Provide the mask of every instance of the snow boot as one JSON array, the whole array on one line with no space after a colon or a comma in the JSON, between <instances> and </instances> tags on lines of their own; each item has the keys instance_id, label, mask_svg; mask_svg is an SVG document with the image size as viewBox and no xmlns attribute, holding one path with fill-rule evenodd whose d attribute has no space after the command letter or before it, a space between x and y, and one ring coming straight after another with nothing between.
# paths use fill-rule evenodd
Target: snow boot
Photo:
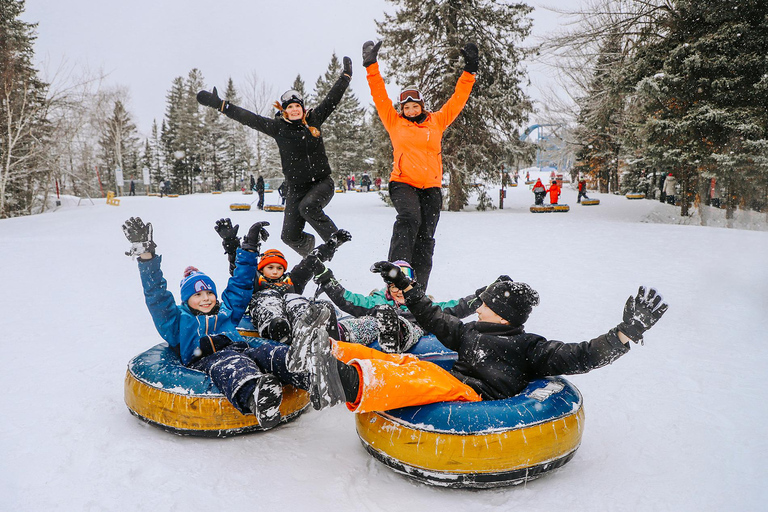
<instances>
[{"instance_id":1,"label":"snow boot","mask_svg":"<svg viewBox=\"0 0 768 512\"><path fill-rule=\"evenodd\" d=\"M314 330L312 338L312 345L309 371L310 375L310 398L314 409L319 410L346 402L346 396L339 372L340 363L333 354L329 336L324 328L319 327Z\"/></svg>"},{"instance_id":2,"label":"snow boot","mask_svg":"<svg viewBox=\"0 0 768 512\"><path fill-rule=\"evenodd\" d=\"M255 389L253 393L248 399L248 407L257 419L261 427L265 430L271 429L279 424L281 420L280 406L282 401L282 386L279 380L275 376L268 374L263 374L257 378Z\"/></svg>"},{"instance_id":3,"label":"snow boot","mask_svg":"<svg viewBox=\"0 0 768 512\"><path fill-rule=\"evenodd\" d=\"M377 305L374 309L374 315L376 319L379 331L379 344L384 352L391 353L401 353L403 342L400 327L399 317L394 308L388 305Z\"/></svg>"},{"instance_id":4,"label":"snow boot","mask_svg":"<svg viewBox=\"0 0 768 512\"><path fill-rule=\"evenodd\" d=\"M292 343L286 359L286 366L288 370L293 373L301 373L306 372L310 364L313 337L315 330L324 327L330 316L330 312L328 308L320 304L310 304L304 313L294 322L292 336Z\"/></svg>"},{"instance_id":5,"label":"snow boot","mask_svg":"<svg viewBox=\"0 0 768 512\"><path fill-rule=\"evenodd\" d=\"M282 343L289 343L289 338L291 329L287 320L283 318L273 318L266 326L263 332L260 333L261 337L273 340Z\"/></svg>"}]
</instances>

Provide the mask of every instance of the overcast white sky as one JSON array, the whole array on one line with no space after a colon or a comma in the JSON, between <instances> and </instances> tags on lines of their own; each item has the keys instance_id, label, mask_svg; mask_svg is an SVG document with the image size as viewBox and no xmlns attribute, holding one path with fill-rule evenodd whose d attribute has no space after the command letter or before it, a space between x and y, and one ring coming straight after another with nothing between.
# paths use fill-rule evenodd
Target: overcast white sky
<instances>
[{"instance_id":1,"label":"overcast white sky","mask_svg":"<svg viewBox=\"0 0 768 512\"><path fill-rule=\"evenodd\" d=\"M279 94L290 87L296 75L300 74L311 91L317 77L324 72L334 51L340 56L347 55L353 59L354 73L351 88L364 104L372 103L360 58L363 41L376 38L375 19L382 19L384 10L393 8L384 0L295 0L291 1L263 0L27 0L23 20L39 23L35 51L40 69L56 70L64 62L69 65L84 66L107 73L106 84L126 86L130 92L129 108L141 133L147 135L154 118L160 123L165 111L165 97L175 76L186 76L192 68L200 68L209 86L217 85L221 91L230 75L238 85L243 83L245 76L255 71L262 79L275 86ZM562 3L555 0L528 0L534 8L534 36L542 36L558 28L559 16L538 7ZM542 97L538 89L551 83L538 65L530 64L533 86L528 92L535 100ZM385 44L381 53L396 51ZM396 93L398 85L393 83L391 93Z\"/></svg>"}]
</instances>

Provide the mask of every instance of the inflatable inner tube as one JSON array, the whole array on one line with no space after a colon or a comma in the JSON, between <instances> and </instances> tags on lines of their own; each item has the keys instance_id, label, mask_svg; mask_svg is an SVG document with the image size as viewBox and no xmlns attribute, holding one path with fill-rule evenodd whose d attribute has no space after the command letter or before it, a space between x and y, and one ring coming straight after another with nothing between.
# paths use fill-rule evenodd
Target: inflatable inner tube
<instances>
[{"instance_id":1,"label":"inflatable inner tube","mask_svg":"<svg viewBox=\"0 0 768 512\"><path fill-rule=\"evenodd\" d=\"M581 393L561 376L532 381L521 394L503 400L472 402L446 402L399 409L386 412L356 414L357 432L365 449L375 458L397 472L430 485L460 488L489 488L520 484L560 467L572 458L580 444L584 425L584 416Z\"/></svg>"},{"instance_id":2,"label":"inflatable inner tube","mask_svg":"<svg viewBox=\"0 0 768 512\"><path fill-rule=\"evenodd\" d=\"M247 203L232 203L234 204L230 204L230 210L233 211L247 211L251 209L251 205Z\"/></svg>"},{"instance_id":3,"label":"inflatable inner tube","mask_svg":"<svg viewBox=\"0 0 768 512\"><path fill-rule=\"evenodd\" d=\"M643 199L645 198L645 194L643 193L629 193L627 194L626 195L627 199Z\"/></svg>"},{"instance_id":4,"label":"inflatable inner tube","mask_svg":"<svg viewBox=\"0 0 768 512\"><path fill-rule=\"evenodd\" d=\"M286 209L284 205L265 205L263 208L264 211L269 212L282 212Z\"/></svg>"},{"instance_id":5,"label":"inflatable inner tube","mask_svg":"<svg viewBox=\"0 0 768 512\"><path fill-rule=\"evenodd\" d=\"M598 205L600 204L600 200L598 199L591 199L589 200L582 200L580 204L584 206L594 205Z\"/></svg>"},{"instance_id":6,"label":"inflatable inner tube","mask_svg":"<svg viewBox=\"0 0 768 512\"><path fill-rule=\"evenodd\" d=\"M161 343L138 355L129 362L125 378L124 393L125 402L131 413L148 423L176 434L209 437L224 437L263 430L255 416L242 414L236 410L205 373L185 367L175 352L165 344ZM309 397L306 391L285 384L283 388L283 399L280 409L283 422L287 422L299 416L309 406ZM254 339L249 343L259 343Z\"/></svg>"}]
</instances>

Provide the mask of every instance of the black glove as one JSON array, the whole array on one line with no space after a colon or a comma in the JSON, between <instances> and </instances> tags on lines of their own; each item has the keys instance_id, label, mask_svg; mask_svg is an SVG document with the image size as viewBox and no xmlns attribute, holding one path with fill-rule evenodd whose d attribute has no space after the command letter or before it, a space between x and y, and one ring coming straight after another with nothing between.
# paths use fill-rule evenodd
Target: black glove
<instances>
[{"instance_id":1,"label":"black glove","mask_svg":"<svg viewBox=\"0 0 768 512\"><path fill-rule=\"evenodd\" d=\"M409 286L413 284L412 280L406 276L398 266L388 261L380 261L373 264L370 270L375 273L379 273L387 284L392 284L399 289L404 291Z\"/></svg>"},{"instance_id":2,"label":"black glove","mask_svg":"<svg viewBox=\"0 0 768 512\"><path fill-rule=\"evenodd\" d=\"M459 51L463 57L465 61L465 65L464 70L470 73L475 73L478 71L479 63L479 53L477 45L474 43L468 43Z\"/></svg>"},{"instance_id":3,"label":"black glove","mask_svg":"<svg viewBox=\"0 0 768 512\"><path fill-rule=\"evenodd\" d=\"M328 241L312 250L310 254L314 255L321 261L331 261L338 247L352 239L351 234L345 230L338 230L330 236Z\"/></svg>"},{"instance_id":4,"label":"black glove","mask_svg":"<svg viewBox=\"0 0 768 512\"><path fill-rule=\"evenodd\" d=\"M500 282L506 281L510 282L514 281L507 275L501 275L490 285ZM488 288L489 284L488 286L484 286L476 290L475 295L477 297Z\"/></svg>"},{"instance_id":5,"label":"black glove","mask_svg":"<svg viewBox=\"0 0 768 512\"><path fill-rule=\"evenodd\" d=\"M232 226L230 218L223 218L216 221L214 229L222 239L222 244L226 253L234 252L240 246L240 242L237 236L239 225Z\"/></svg>"},{"instance_id":6,"label":"black glove","mask_svg":"<svg viewBox=\"0 0 768 512\"><path fill-rule=\"evenodd\" d=\"M380 48L382 44L382 40L375 44L371 41L367 41L363 44L362 53L363 64L365 68L372 64L377 62L377 55Z\"/></svg>"},{"instance_id":7,"label":"black glove","mask_svg":"<svg viewBox=\"0 0 768 512\"><path fill-rule=\"evenodd\" d=\"M343 74L346 75L351 78L353 72L351 59L347 56L343 56Z\"/></svg>"},{"instance_id":8,"label":"black glove","mask_svg":"<svg viewBox=\"0 0 768 512\"><path fill-rule=\"evenodd\" d=\"M210 335L202 336L199 340L200 352L200 356L207 356L224 348L232 343L232 340L224 334Z\"/></svg>"},{"instance_id":9,"label":"black glove","mask_svg":"<svg viewBox=\"0 0 768 512\"><path fill-rule=\"evenodd\" d=\"M260 248L261 242L267 239L270 235L264 227L269 225L270 222L262 221L253 224L249 230L248 234L243 239L241 247L245 250L253 252L260 252Z\"/></svg>"},{"instance_id":10,"label":"black glove","mask_svg":"<svg viewBox=\"0 0 768 512\"><path fill-rule=\"evenodd\" d=\"M216 87L210 92L203 90L197 93L197 101L202 105L224 111L224 101L219 98Z\"/></svg>"},{"instance_id":11,"label":"black glove","mask_svg":"<svg viewBox=\"0 0 768 512\"><path fill-rule=\"evenodd\" d=\"M321 259L311 253L305 258L306 264L306 269L310 270L313 276L317 276L325 272L326 268Z\"/></svg>"},{"instance_id":12,"label":"black glove","mask_svg":"<svg viewBox=\"0 0 768 512\"><path fill-rule=\"evenodd\" d=\"M652 327L664 314L668 310L668 305L662 302L662 298L655 289L650 288L646 295L646 287L640 286L637 296L630 296L626 302L623 314L623 322L618 325L618 329L631 339L635 343L642 342L643 338L643 333Z\"/></svg>"},{"instance_id":13,"label":"black glove","mask_svg":"<svg viewBox=\"0 0 768 512\"><path fill-rule=\"evenodd\" d=\"M321 287L327 283L334 279L334 275L332 271L327 267L323 266L324 270L320 273L314 276L313 280L317 285Z\"/></svg>"},{"instance_id":14,"label":"black glove","mask_svg":"<svg viewBox=\"0 0 768 512\"><path fill-rule=\"evenodd\" d=\"M138 217L132 217L123 224L122 229L126 237L132 244L130 249L124 253L132 257L145 253L150 253L154 258L156 245L153 240L153 229L151 223L145 223Z\"/></svg>"}]
</instances>

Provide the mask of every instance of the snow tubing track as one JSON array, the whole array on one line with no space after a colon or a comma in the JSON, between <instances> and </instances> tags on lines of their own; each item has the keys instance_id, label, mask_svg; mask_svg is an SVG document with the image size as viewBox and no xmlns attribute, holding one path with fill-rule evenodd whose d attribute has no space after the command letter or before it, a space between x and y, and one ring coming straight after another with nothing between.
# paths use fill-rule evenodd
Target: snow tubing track
<instances>
[{"instance_id":1,"label":"snow tubing track","mask_svg":"<svg viewBox=\"0 0 768 512\"><path fill-rule=\"evenodd\" d=\"M129 362L125 378L124 393L125 402L131 413L148 423L177 434L210 437L224 437L263 430L254 415L244 415L235 409L204 372L186 368L175 353L165 343L161 343L138 355ZM309 406L309 397L306 391L285 385L283 389L283 399L280 409L283 422L287 422L299 416Z\"/></svg>"},{"instance_id":2,"label":"snow tubing track","mask_svg":"<svg viewBox=\"0 0 768 512\"><path fill-rule=\"evenodd\" d=\"M382 412L356 414L357 432L365 448L373 457L399 473L431 485L459 488L489 488L520 484L538 477L567 463L580 445L584 423L582 399L578 389L560 376L532 381L522 393L508 399L477 402L446 402Z\"/></svg>"}]
</instances>

